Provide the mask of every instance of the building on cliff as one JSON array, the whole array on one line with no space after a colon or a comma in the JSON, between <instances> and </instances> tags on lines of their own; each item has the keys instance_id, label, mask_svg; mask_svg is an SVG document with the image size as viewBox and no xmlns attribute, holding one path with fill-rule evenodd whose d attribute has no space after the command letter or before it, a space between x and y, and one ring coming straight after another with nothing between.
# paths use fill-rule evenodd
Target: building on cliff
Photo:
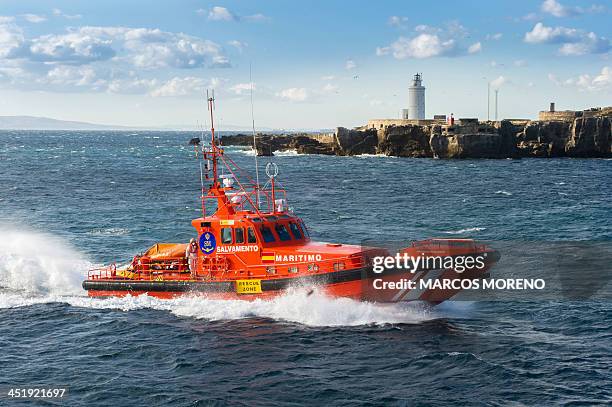
<instances>
[{"instance_id":1,"label":"building on cliff","mask_svg":"<svg viewBox=\"0 0 612 407\"><path fill-rule=\"evenodd\" d=\"M571 110L557 111L555 108L555 103L551 101L549 111L540 111L538 115L538 121L552 121L571 122L578 118L603 117L608 117L612 115L612 107L601 107L588 109L579 111Z\"/></svg>"},{"instance_id":2,"label":"building on cliff","mask_svg":"<svg viewBox=\"0 0 612 407\"><path fill-rule=\"evenodd\" d=\"M446 124L447 115L434 115L432 119L426 119L425 110L425 88L423 85L423 78L422 73L416 73L413 78L411 84L408 89L409 103L409 107L400 109L400 119L369 119L367 125L359 127L363 130L368 129L374 129L378 130L386 128L390 126L423 125Z\"/></svg>"},{"instance_id":3,"label":"building on cliff","mask_svg":"<svg viewBox=\"0 0 612 407\"><path fill-rule=\"evenodd\" d=\"M408 90L409 94L408 119L413 120L421 120L425 119L425 88L422 84L422 73L416 73L414 77L411 85Z\"/></svg>"}]
</instances>

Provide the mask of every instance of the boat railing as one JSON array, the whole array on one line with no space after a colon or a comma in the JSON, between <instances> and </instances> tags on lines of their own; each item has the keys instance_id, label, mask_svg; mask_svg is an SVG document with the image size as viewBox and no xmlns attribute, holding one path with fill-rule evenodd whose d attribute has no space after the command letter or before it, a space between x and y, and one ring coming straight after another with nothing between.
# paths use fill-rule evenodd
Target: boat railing
<instances>
[{"instance_id":1,"label":"boat railing","mask_svg":"<svg viewBox=\"0 0 612 407\"><path fill-rule=\"evenodd\" d=\"M119 279L123 278L127 279L144 280L165 280L167 275L175 278L186 273L190 273L188 262L185 257L166 257L162 259L149 258L142 256L137 258L130 264L123 267L119 267L114 263L107 266L93 268L88 271L88 279L92 280L105 279Z\"/></svg>"},{"instance_id":2,"label":"boat railing","mask_svg":"<svg viewBox=\"0 0 612 407\"><path fill-rule=\"evenodd\" d=\"M183 257L156 259L146 259L142 257L133 261L129 266L117 267L114 263L108 266L93 268L88 271L88 280L97 280L114 279L159 281L172 280L200 279L211 280L229 278L235 273L231 273L230 260L227 256L200 257L198 270L194 274L190 271L187 259ZM276 276L298 274L317 274L364 267L367 263L367 259L361 254L354 254L322 260L295 262L277 262L266 264L247 265L243 263L239 268L246 272L248 276L260 275L264 273L269 276Z\"/></svg>"},{"instance_id":3,"label":"boat railing","mask_svg":"<svg viewBox=\"0 0 612 407\"><path fill-rule=\"evenodd\" d=\"M281 188L275 188L274 195L271 189L258 189L254 187L249 189L230 191L224 192L229 200L228 205L231 204L235 211L255 211L255 207L259 206L258 210L262 212L269 213L274 212L275 201L281 200L287 202L287 195L285 190ZM206 201L215 201L219 198L216 194L208 193L202 196L204 210L206 210Z\"/></svg>"}]
</instances>

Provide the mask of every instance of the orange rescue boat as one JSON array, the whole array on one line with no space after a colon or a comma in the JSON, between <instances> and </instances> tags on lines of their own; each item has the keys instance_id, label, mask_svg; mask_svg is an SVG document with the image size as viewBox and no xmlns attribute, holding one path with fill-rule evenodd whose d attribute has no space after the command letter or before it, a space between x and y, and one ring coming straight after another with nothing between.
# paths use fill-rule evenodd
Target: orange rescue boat
<instances>
[{"instance_id":1,"label":"orange rescue boat","mask_svg":"<svg viewBox=\"0 0 612 407\"><path fill-rule=\"evenodd\" d=\"M399 267L391 268L380 274L372 267L377 258L391 257L390 251L384 248L312 241L305 223L287 206L285 190L276 185L277 167L273 162L265 166L269 181L262 187L240 169L232 159L225 154L215 137L213 114L214 98L207 97L211 116L211 141L209 146L200 145L199 139L192 140L199 163L202 182L202 216L191 221L199 238L190 243L157 243L123 267L112 265L91 270L82 285L91 297L146 295L163 298L200 294L210 298L251 300L276 296L293 287L303 287L309 290L317 289L330 296L380 302L418 300L436 304L450 298L460 291L461 287L430 284L420 288L414 283L421 281L450 279L459 280L484 278L500 256L496 251L471 239L432 239L415 242L399 251L399 255L453 258L471 256L483 259L483 267L459 271L441 264L421 265L410 270ZM218 169L221 163L227 172L220 176Z\"/></svg>"}]
</instances>

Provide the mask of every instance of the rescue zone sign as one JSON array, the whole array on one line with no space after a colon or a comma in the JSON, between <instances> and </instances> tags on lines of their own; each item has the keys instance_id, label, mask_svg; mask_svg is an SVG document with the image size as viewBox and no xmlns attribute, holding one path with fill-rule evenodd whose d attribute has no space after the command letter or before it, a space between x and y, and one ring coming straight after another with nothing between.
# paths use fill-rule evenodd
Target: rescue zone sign
<instances>
[{"instance_id":1,"label":"rescue zone sign","mask_svg":"<svg viewBox=\"0 0 612 407\"><path fill-rule=\"evenodd\" d=\"M236 294L253 294L262 293L261 284L261 280L236 280Z\"/></svg>"}]
</instances>

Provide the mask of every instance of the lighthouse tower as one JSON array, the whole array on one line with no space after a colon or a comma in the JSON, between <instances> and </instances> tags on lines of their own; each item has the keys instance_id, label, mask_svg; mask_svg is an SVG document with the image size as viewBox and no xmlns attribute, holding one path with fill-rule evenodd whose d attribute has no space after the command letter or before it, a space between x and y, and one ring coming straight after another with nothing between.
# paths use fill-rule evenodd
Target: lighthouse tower
<instances>
[{"instance_id":1,"label":"lighthouse tower","mask_svg":"<svg viewBox=\"0 0 612 407\"><path fill-rule=\"evenodd\" d=\"M409 104L408 119L416 120L420 120L425 119L425 88L422 84L422 74L416 73L413 79L412 85L409 88Z\"/></svg>"}]
</instances>

